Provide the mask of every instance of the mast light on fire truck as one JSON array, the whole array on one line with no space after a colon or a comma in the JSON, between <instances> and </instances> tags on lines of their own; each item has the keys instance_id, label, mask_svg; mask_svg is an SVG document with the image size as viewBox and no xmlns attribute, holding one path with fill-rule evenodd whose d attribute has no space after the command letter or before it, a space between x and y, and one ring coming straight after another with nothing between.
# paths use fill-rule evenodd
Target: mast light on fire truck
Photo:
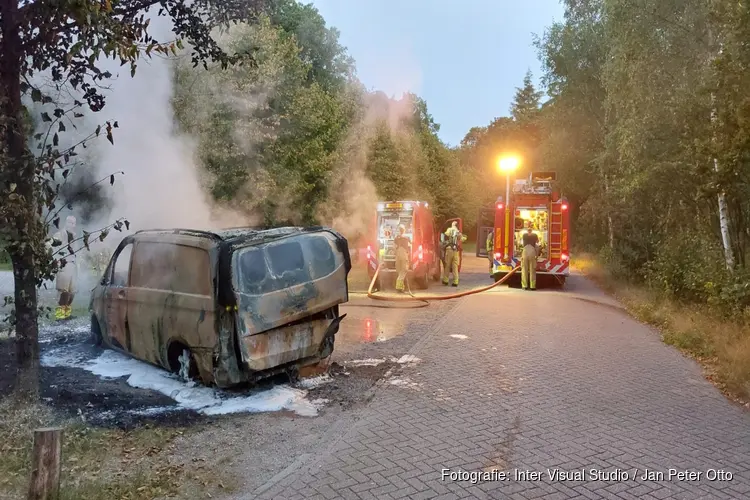
<instances>
[{"instance_id":1,"label":"mast light on fire truck","mask_svg":"<svg viewBox=\"0 0 750 500\"><path fill-rule=\"evenodd\" d=\"M499 158L498 165L500 170L508 174L517 169L520 163L520 158L513 156L508 156Z\"/></svg>"}]
</instances>

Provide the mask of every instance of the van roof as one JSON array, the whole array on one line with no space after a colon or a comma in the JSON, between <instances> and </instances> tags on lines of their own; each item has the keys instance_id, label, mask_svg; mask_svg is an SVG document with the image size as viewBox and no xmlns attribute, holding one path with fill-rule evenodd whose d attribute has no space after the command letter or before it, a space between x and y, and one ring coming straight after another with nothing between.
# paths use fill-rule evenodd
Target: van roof
<instances>
[{"instance_id":1,"label":"van roof","mask_svg":"<svg viewBox=\"0 0 750 500\"><path fill-rule=\"evenodd\" d=\"M322 231L332 231L321 226L307 227L286 226L274 228L268 227L241 227L229 228L213 231L180 228L166 229L154 229L137 231L133 236L142 235L156 235L160 234L169 235L178 235L208 239L218 242L225 242L231 244L249 244L269 239L273 239L298 233L304 233Z\"/></svg>"}]
</instances>

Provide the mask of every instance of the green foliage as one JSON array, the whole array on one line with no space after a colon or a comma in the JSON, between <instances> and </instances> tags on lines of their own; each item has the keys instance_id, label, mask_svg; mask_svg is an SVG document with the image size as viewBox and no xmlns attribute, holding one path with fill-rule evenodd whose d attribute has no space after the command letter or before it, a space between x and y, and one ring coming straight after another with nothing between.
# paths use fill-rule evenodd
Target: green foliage
<instances>
[{"instance_id":1,"label":"green foliage","mask_svg":"<svg viewBox=\"0 0 750 500\"><path fill-rule=\"evenodd\" d=\"M674 299L701 302L706 302L709 298L717 296L718 290L722 288L722 283L724 275L722 259L715 257L721 255L721 248L710 238L696 238L696 231L668 235L660 244L654 258L645 265L645 277L650 285L661 293Z\"/></svg>"},{"instance_id":2,"label":"green foliage","mask_svg":"<svg viewBox=\"0 0 750 500\"><path fill-rule=\"evenodd\" d=\"M522 87L517 89L511 108L511 115L516 122L532 122L537 119L540 109L540 100L543 93L536 90L532 82L532 74L528 70L524 78Z\"/></svg>"},{"instance_id":3,"label":"green foliage","mask_svg":"<svg viewBox=\"0 0 750 500\"><path fill-rule=\"evenodd\" d=\"M173 103L179 126L198 137L200 160L210 176L211 191L216 199L231 200L233 206L250 214L262 216L265 225L318 223L336 213L335 206L344 211L359 194L339 191L362 187L352 180L358 176L374 185L373 195L383 199L423 199L433 204L440 216L452 216L463 208L462 180L458 178L458 158L437 138L438 126L428 111L426 102L411 93L397 101L377 92L366 92L353 75L353 62L338 42L338 32L326 26L316 9L290 1L280 1L256 26L238 25L221 34L218 45L234 52L252 54L254 66L238 65L223 70L218 64L199 74L183 63L175 68L176 93ZM375 211L375 199L359 202L358 211Z\"/></svg>"},{"instance_id":4,"label":"green foliage","mask_svg":"<svg viewBox=\"0 0 750 500\"><path fill-rule=\"evenodd\" d=\"M0 50L0 85L3 89L0 106L0 237L13 262L15 294L11 322L16 327L19 371L23 375L18 389L36 395L38 354L38 319L36 287L53 276L69 255L88 246L88 235L64 245L48 238L52 228L59 229L61 212L73 205L77 199L61 200L61 187L75 167L83 167L77 156L86 143L103 136L112 144L117 122L103 122L92 131L80 131L81 140L65 139L84 115L82 111L100 112L105 104L103 89L112 74L99 68L103 59L117 60L135 76L138 61L153 54L175 55L185 39L192 47L191 60L194 66L212 59L224 67L237 61L239 56L223 51L211 36L211 29L232 19L253 20L264 5L263 0L252 0L241 4L204 0L163 2L134 0L91 2L38 0L31 2L5 2L0 20L0 30L3 34ZM168 16L171 20L175 40L166 43L154 39L149 32L150 16ZM121 230L129 222L118 220L97 232L96 237L104 239L110 229ZM94 184L114 183L115 176L113 172ZM159 10L146 17L149 8L157 5Z\"/></svg>"},{"instance_id":5,"label":"green foliage","mask_svg":"<svg viewBox=\"0 0 750 500\"><path fill-rule=\"evenodd\" d=\"M637 0L565 0L565 21L552 25L536 42L544 68L543 82L550 97L537 119L541 130L538 152L541 162L557 172L574 209L577 242L585 248L598 251L616 276L645 281L661 294L684 301L709 302L736 313L745 307L744 269L748 236L750 152L750 90L748 77L750 18L746 4L721 0L713 3ZM740 267L728 274L724 260L717 201L720 193L726 193L732 251Z\"/></svg>"}]
</instances>

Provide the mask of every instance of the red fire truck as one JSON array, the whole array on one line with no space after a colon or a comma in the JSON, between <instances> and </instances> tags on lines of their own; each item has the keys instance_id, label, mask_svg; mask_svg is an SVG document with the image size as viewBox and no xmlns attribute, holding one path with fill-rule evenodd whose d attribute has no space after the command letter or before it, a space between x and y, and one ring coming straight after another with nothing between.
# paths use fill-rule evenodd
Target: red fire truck
<instances>
[{"instance_id":1,"label":"red fire truck","mask_svg":"<svg viewBox=\"0 0 750 500\"><path fill-rule=\"evenodd\" d=\"M368 274L372 279L379 264L382 264L380 276L395 274L395 252L394 239L401 223L406 227L406 235L412 243L412 252L410 259L408 278L411 283L422 289L428 288L430 279L440 280L440 250L432 212L427 202L417 201L390 201L378 203L375 224L376 234L367 248L367 262Z\"/></svg>"},{"instance_id":2,"label":"red fire truck","mask_svg":"<svg viewBox=\"0 0 750 500\"><path fill-rule=\"evenodd\" d=\"M569 251L570 233L569 202L553 189L552 183L556 180L556 172L534 172L526 179L516 179L509 201L499 197L494 207L494 239L491 274L495 281L502 279L512 268L521 265L522 237L529 227L538 235L541 250L537 262L537 275L550 275L562 286L569 274Z\"/></svg>"}]
</instances>

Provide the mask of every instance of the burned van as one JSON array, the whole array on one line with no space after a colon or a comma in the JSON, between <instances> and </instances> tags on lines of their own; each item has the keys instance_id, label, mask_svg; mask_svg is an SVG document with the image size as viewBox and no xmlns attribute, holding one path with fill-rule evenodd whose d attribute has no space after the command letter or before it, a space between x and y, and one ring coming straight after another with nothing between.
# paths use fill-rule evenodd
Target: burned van
<instances>
[{"instance_id":1,"label":"burned van","mask_svg":"<svg viewBox=\"0 0 750 500\"><path fill-rule=\"evenodd\" d=\"M297 369L318 362L331 354L340 322L346 315L339 315L339 305L348 301L347 276L351 268L347 239L331 229L286 227L271 229L236 229L213 232L181 229L140 231L123 239L114 253L99 284L93 291L90 308L93 342L127 353L136 358L209 384L226 387Z\"/></svg>"}]
</instances>

